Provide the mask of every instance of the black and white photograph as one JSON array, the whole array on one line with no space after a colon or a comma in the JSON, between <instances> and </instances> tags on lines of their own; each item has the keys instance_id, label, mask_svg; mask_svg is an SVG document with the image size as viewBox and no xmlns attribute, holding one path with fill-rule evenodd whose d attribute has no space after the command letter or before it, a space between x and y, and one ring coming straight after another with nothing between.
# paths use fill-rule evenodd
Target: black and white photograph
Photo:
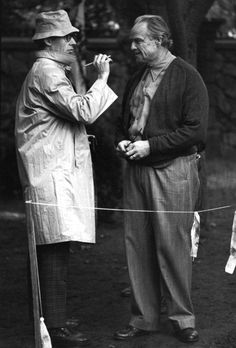
<instances>
[{"instance_id":1,"label":"black and white photograph","mask_svg":"<svg viewBox=\"0 0 236 348\"><path fill-rule=\"evenodd\" d=\"M236 348L236 0L1 0L1 97L0 130L0 348Z\"/></svg>"}]
</instances>

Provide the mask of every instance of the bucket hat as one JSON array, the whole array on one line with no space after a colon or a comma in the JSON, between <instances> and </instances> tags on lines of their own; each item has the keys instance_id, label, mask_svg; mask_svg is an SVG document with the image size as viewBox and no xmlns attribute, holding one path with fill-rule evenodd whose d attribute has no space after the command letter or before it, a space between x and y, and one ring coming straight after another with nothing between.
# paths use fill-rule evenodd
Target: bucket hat
<instances>
[{"instance_id":1,"label":"bucket hat","mask_svg":"<svg viewBox=\"0 0 236 348\"><path fill-rule=\"evenodd\" d=\"M56 10L58 11L53 11L43 12L39 13L36 18L36 27L34 36L31 38L34 40L38 40L54 36L58 37L62 37L75 32L79 32L78 28L73 27L71 23L68 15L66 11L64 10Z\"/></svg>"}]
</instances>

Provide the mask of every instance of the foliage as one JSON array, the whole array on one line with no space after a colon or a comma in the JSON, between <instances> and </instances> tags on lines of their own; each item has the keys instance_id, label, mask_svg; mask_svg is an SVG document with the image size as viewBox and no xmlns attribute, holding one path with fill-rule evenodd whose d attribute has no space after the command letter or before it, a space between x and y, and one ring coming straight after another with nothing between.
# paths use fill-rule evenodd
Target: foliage
<instances>
[{"instance_id":1,"label":"foliage","mask_svg":"<svg viewBox=\"0 0 236 348\"><path fill-rule=\"evenodd\" d=\"M85 4L86 4L86 10L85 14L86 22L86 26L85 28L87 36L101 36L105 37L116 36L120 28L120 27L116 19L115 13L112 8L108 3L103 2L100 0L87 0Z\"/></svg>"},{"instance_id":2,"label":"foliage","mask_svg":"<svg viewBox=\"0 0 236 348\"><path fill-rule=\"evenodd\" d=\"M23 37L32 36L35 28L35 20L36 16L39 12L52 10L63 9L67 10L72 21L73 22L75 14L78 10L78 7L82 0L62 0L64 1L56 0L50 0L46 1L34 0L29 1L25 0L18 1L16 0L2 0L2 35L10 37L12 36ZM85 11L86 25L85 30L87 36L99 36L112 37L117 35L120 27L116 19L115 13L107 1L95 0L85 0ZM79 22L75 24L79 27Z\"/></svg>"},{"instance_id":3,"label":"foliage","mask_svg":"<svg viewBox=\"0 0 236 348\"><path fill-rule=\"evenodd\" d=\"M206 16L208 20L217 19L224 19L224 23L219 29L217 33L218 38L219 37L230 37L236 39L236 0L216 0Z\"/></svg>"},{"instance_id":4,"label":"foliage","mask_svg":"<svg viewBox=\"0 0 236 348\"><path fill-rule=\"evenodd\" d=\"M33 32L33 29L35 25L35 17L37 13L41 11L41 6L38 0L33 0L29 1L25 0L17 1L19 0L2 0L2 36L32 36Z\"/></svg>"}]
</instances>

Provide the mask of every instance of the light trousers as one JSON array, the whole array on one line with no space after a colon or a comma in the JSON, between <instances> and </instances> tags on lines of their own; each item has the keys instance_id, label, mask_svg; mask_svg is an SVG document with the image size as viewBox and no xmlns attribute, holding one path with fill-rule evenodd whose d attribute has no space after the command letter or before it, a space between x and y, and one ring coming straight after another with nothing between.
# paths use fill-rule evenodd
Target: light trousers
<instances>
[{"instance_id":1,"label":"light trousers","mask_svg":"<svg viewBox=\"0 0 236 348\"><path fill-rule=\"evenodd\" d=\"M162 212L125 212L124 217L125 242L127 261L132 292L131 303L131 316L130 325L145 330L158 330L160 321L161 289L167 302L168 318L172 321L173 325L181 329L189 327L195 327L195 319L191 297L192 261L190 256L191 244L191 237L190 233L193 221L193 215L199 188L199 183L196 154L188 156L180 157L165 166L156 168L138 165L138 162L127 163L124 169L124 208L132 210L149 210Z\"/></svg>"}]
</instances>

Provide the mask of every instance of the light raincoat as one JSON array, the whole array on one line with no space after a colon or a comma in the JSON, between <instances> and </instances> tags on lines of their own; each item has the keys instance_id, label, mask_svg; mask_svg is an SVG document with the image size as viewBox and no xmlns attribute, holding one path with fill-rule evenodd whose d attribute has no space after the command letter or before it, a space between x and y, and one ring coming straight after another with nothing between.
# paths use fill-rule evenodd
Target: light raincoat
<instances>
[{"instance_id":1,"label":"light raincoat","mask_svg":"<svg viewBox=\"0 0 236 348\"><path fill-rule=\"evenodd\" d=\"M93 123L114 101L117 97L104 81L97 79L88 92L82 95L75 92L70 81L65 74L69 63L64 56L41 51L37 54L37 59L26 78L17 101L15 130L18 166L20 178L23 187L25 200L40 204L31 204L31 224L35 231L37 244L45 244L69 241L95 242L95 220L93 174L90 150L85 125ZM25 209L29 209L28 203Z\"/></svg>"}]
</instances>

